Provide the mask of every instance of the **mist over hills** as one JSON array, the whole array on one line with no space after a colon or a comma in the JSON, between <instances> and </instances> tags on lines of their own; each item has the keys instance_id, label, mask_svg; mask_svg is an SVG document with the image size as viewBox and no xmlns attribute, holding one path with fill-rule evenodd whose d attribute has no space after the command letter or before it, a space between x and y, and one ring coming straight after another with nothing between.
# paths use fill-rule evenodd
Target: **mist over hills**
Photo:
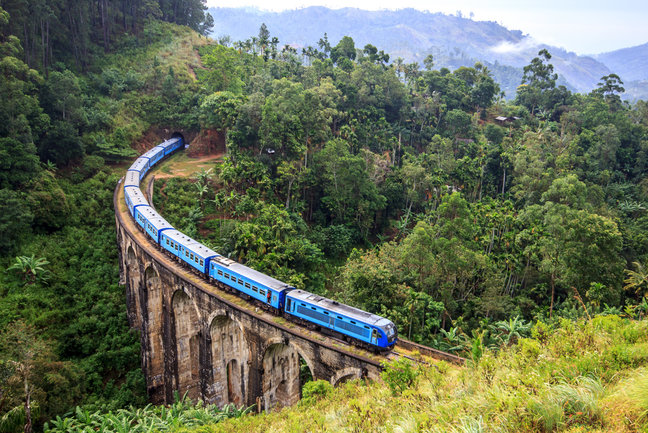
<instances>
[{"instance_id":1,"label":"mist over hills","mask_svg":"<svg viewBox=\"0 0 648 433\"><path fill-rule=\"evenodd\" d=\"M436 68L445 67L452 69L462 66L473 66L477 60L487 65L509 99L513 97L522 77L522 69L544 47L553 55L551 62L561 77L559 82L574 91L587 92L596 87L601 77L614 72L621 76L626 85L626 99L648 98L648 44L620 50L591 57L578 55L562 48L541 44L519 30L510 30L492 21L477 21L458 15L424 12L413 9L374 11L346 8L335 10L316 6L279 12L271 12L248 8L212 8L208 11L214 16L213 37L228 35L234 40L243 40L256 36L262 23L266 24L272 36L278 37L281 45L288 44L299 49L310 45L316 47L317 41L326 33L333 46L344 36L352 36L358 49L369 43L391 55L391 62L401 56L406 63L417 62L422 65L427 54L433 54Z\"/></svg>"}]
</instances>

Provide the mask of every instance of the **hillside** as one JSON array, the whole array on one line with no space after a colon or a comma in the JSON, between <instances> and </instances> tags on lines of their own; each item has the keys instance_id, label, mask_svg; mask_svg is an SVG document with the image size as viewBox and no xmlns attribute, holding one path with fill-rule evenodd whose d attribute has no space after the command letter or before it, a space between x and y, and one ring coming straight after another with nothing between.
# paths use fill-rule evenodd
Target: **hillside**
<instances>
[{"instance_id":1,"label":"hillside","mask_svg":"<svg viewBox=\"0 0 648 433\"><path fill-rule=\"evenodd\" d=\"M515 338L512 343L475 353L473 361L463 368L440 362L430 365L415 366L408 362L389 365L383 381L377 383L354 381L345 383L334 389L325 381L312 382L304 388L304 399L297 405L277 412L251 415L232 412L218 413L210 406L194 408L175 404L163 420L152 410L117 414L122 418L126 415L133 431L144 432L147 426L155 426L156 430L188 433L315 432L411 433L418 432L526 432L530 433L569 432L573 433L596 432L645 432L648 426L648 321L633 322L614 316L599 316L590 321L564 322L553 329L541 323L534 327L529 338ZM75 425L78 429L100 425L110 432L119 430L110 428L115 417L108 414L78 414L74 417L51 427L50 433L66 433L65 426Z\"/></svg>"},{"instance_id":2,"label":"hillside","mask_svg":"<svg viewBox=\"0 0 648 433\"><path fill-rule=\"evenodd\" d=\"M595 59L605 64L622 78L624 82L633 81L648 80L648 74L645 72L648 71L648 43L641 45L617 50L596 55Z\"/></svg>"},{"instance_id":3,"label":"hillside","mask_svg":"<svg viewBox=\"0 0 648 433\"><path fill-rule=\"evenodd\" d=\"M513 97L522 75L521 69L543 48L547 48L553 56L553 64L570 88L585 93L595 87L601 77L610 73L610 67L590 57L576 55L561 48L539 44L519 30L510 30L492 21L474 21L468 18L408 9L393 11L367 11L351 8L333 10L322 7L310 7L280 12L271 12L239 8L212 8L208 10L214 18L213 36L230 35L233 41L244 40L257 35L261 24L265 23L273 35L277 36L282 44L290 44L300 49L310 45L315 46L325 32L333 45L345 35L351 36L359 49L370 43L390 54L392 61L401 56L406 62L418 62L421 66L427 54L433 54L436 67L445 67L473 66L476 61L486 62L509 99ZM512 66L516 72L501 67Z\"/></svg>"}]
</instances>

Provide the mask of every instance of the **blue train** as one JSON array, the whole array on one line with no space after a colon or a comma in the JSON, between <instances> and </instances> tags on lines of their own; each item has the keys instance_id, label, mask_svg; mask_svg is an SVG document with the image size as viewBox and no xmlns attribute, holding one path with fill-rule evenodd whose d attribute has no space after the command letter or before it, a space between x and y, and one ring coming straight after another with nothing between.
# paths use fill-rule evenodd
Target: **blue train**
<instances>
[{"instance_id":1,"label":"blue train","mask_svg":"<svg viewBox=\"0 0 648 433\"><path fill-rule=\"evenodd\" d=\"M182 137L174 137L151 149L137 159L128 170L123 182L125 201L129 212L143 232L165 252L206 279L220 287L236 293L277 314L313 329L343 338L360 346L376 351L387 351L393 348L397 340L397 331L395 325L387 319L296 288L221 255L195 240L174 229L168 222L151 207L140 189L140 181L155 164L182 147L184 143Z\"/></svg>"}]
</instances>

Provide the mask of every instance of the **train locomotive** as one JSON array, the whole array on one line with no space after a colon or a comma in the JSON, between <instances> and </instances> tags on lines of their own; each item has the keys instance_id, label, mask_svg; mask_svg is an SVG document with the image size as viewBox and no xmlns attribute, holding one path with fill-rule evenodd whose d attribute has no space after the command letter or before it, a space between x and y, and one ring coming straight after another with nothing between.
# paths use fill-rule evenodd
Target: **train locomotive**
<instances>
[{"instance_id":1,"label":"train locomotive","mask_svg":"<svg viewBox=\"0 0 648 433\"><path fill-rule=\"evenodd\" d=\"M125 201L129 212L139 228L161 249L202 277L219 287L235 293L276 314L308 327L340 338L376 352L392 350L397 340L397 331L395 325L387 319L291 286L221 255L177 230L150 206L140 188L140 182L153 166L185 145L182 137L173 137L143 154L132 164L123 180Z\"/></svg>"}]
</instances>

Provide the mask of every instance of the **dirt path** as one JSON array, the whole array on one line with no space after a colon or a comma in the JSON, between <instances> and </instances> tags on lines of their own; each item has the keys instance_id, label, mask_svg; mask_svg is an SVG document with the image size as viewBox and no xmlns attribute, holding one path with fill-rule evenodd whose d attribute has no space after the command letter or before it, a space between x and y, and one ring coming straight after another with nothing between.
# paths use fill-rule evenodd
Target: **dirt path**
<instances>
[{"instance_id":1,"label":"dirt path","mask_svg":"<svg viewBox=\"0 0 648 433\"><path fill-rule=\"evenodd\" d=\"M187 178L192 176L193 174L198 173L202 170L207 170L214 167L214 165L222 159L223 154L215 154L203 156L196 158L192 158L183 153L181 153L162 163L160 167L155 170L155 175L156 179L160 179L176 177L183 177Z\"/></svg>"}]
</instances>

